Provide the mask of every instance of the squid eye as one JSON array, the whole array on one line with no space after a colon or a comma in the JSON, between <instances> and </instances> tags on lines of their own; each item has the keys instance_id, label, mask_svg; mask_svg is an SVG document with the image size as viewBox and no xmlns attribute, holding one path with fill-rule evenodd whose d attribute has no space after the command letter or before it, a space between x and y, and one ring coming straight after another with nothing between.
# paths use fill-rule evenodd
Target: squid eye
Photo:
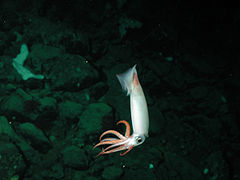
<instances>
[{"instance_id":1,"label":"squid eye","mask_svg":"<svg viewBox=\"0 0 240 180\"><path fill-rule=\"evenodd\" d=\"M140 143L142 142L142 138L140 137L136 137L137 142Z\"/></svg>"}]
</instances>

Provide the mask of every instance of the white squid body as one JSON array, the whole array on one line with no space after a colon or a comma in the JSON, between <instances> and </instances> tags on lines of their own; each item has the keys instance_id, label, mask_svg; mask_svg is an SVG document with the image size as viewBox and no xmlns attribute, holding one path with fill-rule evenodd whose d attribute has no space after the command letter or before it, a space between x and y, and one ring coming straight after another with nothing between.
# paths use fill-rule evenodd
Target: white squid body
<instances>
[{"instance_id":1,"label":"white squid body","mask_svg":"<svg viewBox=\"0 0 240 180\"><path fill-rule=\"evenodd\" d=\"M120 155L124 155L128 152L134 147L139 145L143 143L148 135L149 123L148 110L146 100L141 86L139 82L136 69L136 65L131 68L125 72L117 75L118 78L124 90L127 90L128 95L130 95L130 104L131 116L133 129L133 133L134 134L130 135L130 126L128 122L124 120L119 121L117 124L125 124L126 128L125 136L114 130L109 130L104 132L100 137L100 142L93 147L93 149L99 146L109 145L100 152L97 156L104 154L108 154L119 151L128 150L123 153L120 153ZM108 134L114 135L116 137L104 138L103 137Z\"/></svg>"},{"instance_id":2,"label":"white squid body","mask_svg":"<svg viewBox=\"0 0 240 180\"><path fill-rule=\"evenodd\" d=\"M131 115L133 130L132 138L129 143L129 146L133 145L134 146L140 145L141 144L145 141L145 137L148 137L149 122L149 118L147 105L144 93L141 86L137 76L136 65L134 65L134 66L125 72L121 74L117 75L117 77L119 80L123 89L126 90L128 95L130 95L130 105Z\"/></svg>"}]
</instances>

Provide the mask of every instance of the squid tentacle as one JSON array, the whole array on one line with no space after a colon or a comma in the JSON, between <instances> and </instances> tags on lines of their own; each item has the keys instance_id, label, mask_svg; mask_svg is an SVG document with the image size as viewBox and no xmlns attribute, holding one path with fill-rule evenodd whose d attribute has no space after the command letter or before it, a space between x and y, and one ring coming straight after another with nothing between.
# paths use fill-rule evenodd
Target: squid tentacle
<instances>
[{"instance_id":1,"label":"squid tentacle","mask_svg":"<svg viewBox=\"0 0 240 180\"><path fill-rule=\"evenodd\" d=\"M107 154L119 151L121 151L126 149L124 145L125 144L121 145L118 147L110 150L106 150L111 148L109 147L107 148L102 150L96 157L97 157L102 154ZM128 150L123 153L120 153L121 156L123 156L131 150L134 146L131 146L131 147L127 149Z\"/></svg>"},{"instance_id":2,"label":"squid tentacle","mask_svg":"<svg viewBox=\"0 0 240 180\"><path fill-rule=\"evenodd\" d=\"M130 128L131 130L129 123L127 121L123 120L122 120L118 122L117 121L117 125L123 123L126 127L125 137L129 137L130 135Z\"/></svg>"},{"instance_id":3,"label":"squid tentacle","mask_svg":"<svg viewBox=\"0 0 240 180\"><path fill-rule=\"evenodd\" d=\"M116 136L120 139L124 139L125 137L117 131L113 130L110 130L106 131L103 133L102 134L99 139L100 139L100 141L103 139L101 138L107 134L112 134Z\"/></svg>"},{"instance_id":4,"label":"squid tentacle","mask_svg":"<svg viewBox=\"0 0 240 180\"><path fill-rule=\"evenodd\" d=\"M104 141L97 144L92 148L94 149L99 146L103 145L107 145L112 144L119 143L120 140L114 140L110 141Z\"/></svg>"},{"instance_id":5,"label":"squid tentacle","mask_svg":"<svg viewBox=\"0 0 240 180\"><path fill-rule=\"evenodd\" d=\"M129 139L131 129L129 124L127 121L123 120L122 120L117 123L118 124L123 124L126 126L125 135L123 135L117 131L113 130L109 130L104 132L100 137L100 142L93 147L93 149L94 149L99 146L106 145L110 145L102 150L97 156L101 155L102 154L108 154L114 152L121 151L127 149L127 151L123 153L120 153L121 156L125 155L125 154L131 150L134 146L129 146L129 148L127 144L128 142L128 137ZM102 139L103 137L104 136L108 134L112 134L119 138L111 138L113 137ZM117 148L114 148L115 147Z\"/></svg>"}]
</instances>

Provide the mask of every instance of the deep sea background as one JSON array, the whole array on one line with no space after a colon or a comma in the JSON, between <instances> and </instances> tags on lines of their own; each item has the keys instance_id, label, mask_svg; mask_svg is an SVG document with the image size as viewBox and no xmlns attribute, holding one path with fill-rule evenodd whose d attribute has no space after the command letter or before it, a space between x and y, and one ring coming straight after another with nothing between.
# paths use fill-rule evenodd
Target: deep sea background
<instances>
[{"instance_id":1,"label":"deep sea background","mask_svg":"<svg viewBox=\"0 0 240 180\"><path fill-rule=\"evenodd\" d=\"M240 63L240 9L219 7L200 8L180 1L116 0L1 0L0 4L0 180L159 180L240 180ZM134 148L124 156L120 156L118 152L96 157L102 148L92 149L99 141L99 137L105 130L114 129L124 134L125 130L122 125L115 125L119 120L124 119L131 123L129 100L118 81L116 74L124 72L137 63L138 76L147 100L150 120L149 136L143 144ZM44 79L23 79L13 66L13 59L19 55L23 44L27 45L29 53L23 66L33 73L44 75Z\"/></svg>"}]
</instances>

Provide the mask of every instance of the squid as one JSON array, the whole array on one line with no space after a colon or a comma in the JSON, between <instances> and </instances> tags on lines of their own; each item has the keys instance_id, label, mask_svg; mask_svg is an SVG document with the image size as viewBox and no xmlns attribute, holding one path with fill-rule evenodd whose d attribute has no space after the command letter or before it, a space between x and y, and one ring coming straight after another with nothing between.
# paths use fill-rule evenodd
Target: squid
<instances>
[{"instance_id":1,"label":"squid","mask_svg":"<svg viewBox=\"0 0 240 180\"><path fill-rule=\"evenodd\" d=\"M93 149L100 146L108 146L105 148L103 148L101 152L97 155L97 157L104 154L109 154L115 152L127 150L119 155L123 156L135 147L142 144L148 136L149 124L149 120L148 109L146 99L137 75L136 64L125 72L121 74L116 75L122 87L127 93L130 97L130 107L131 117L133 129L133 133L131 135L131 128L129 124L126 120L121 120L116 124L121 124L125 125L126 130L124 135L119 132L115 130L108 130L102 133L99 139L101 141L95 145ZM107 135L112 135L109 137L103 138Z\"/></svg>"}]
</instances>

